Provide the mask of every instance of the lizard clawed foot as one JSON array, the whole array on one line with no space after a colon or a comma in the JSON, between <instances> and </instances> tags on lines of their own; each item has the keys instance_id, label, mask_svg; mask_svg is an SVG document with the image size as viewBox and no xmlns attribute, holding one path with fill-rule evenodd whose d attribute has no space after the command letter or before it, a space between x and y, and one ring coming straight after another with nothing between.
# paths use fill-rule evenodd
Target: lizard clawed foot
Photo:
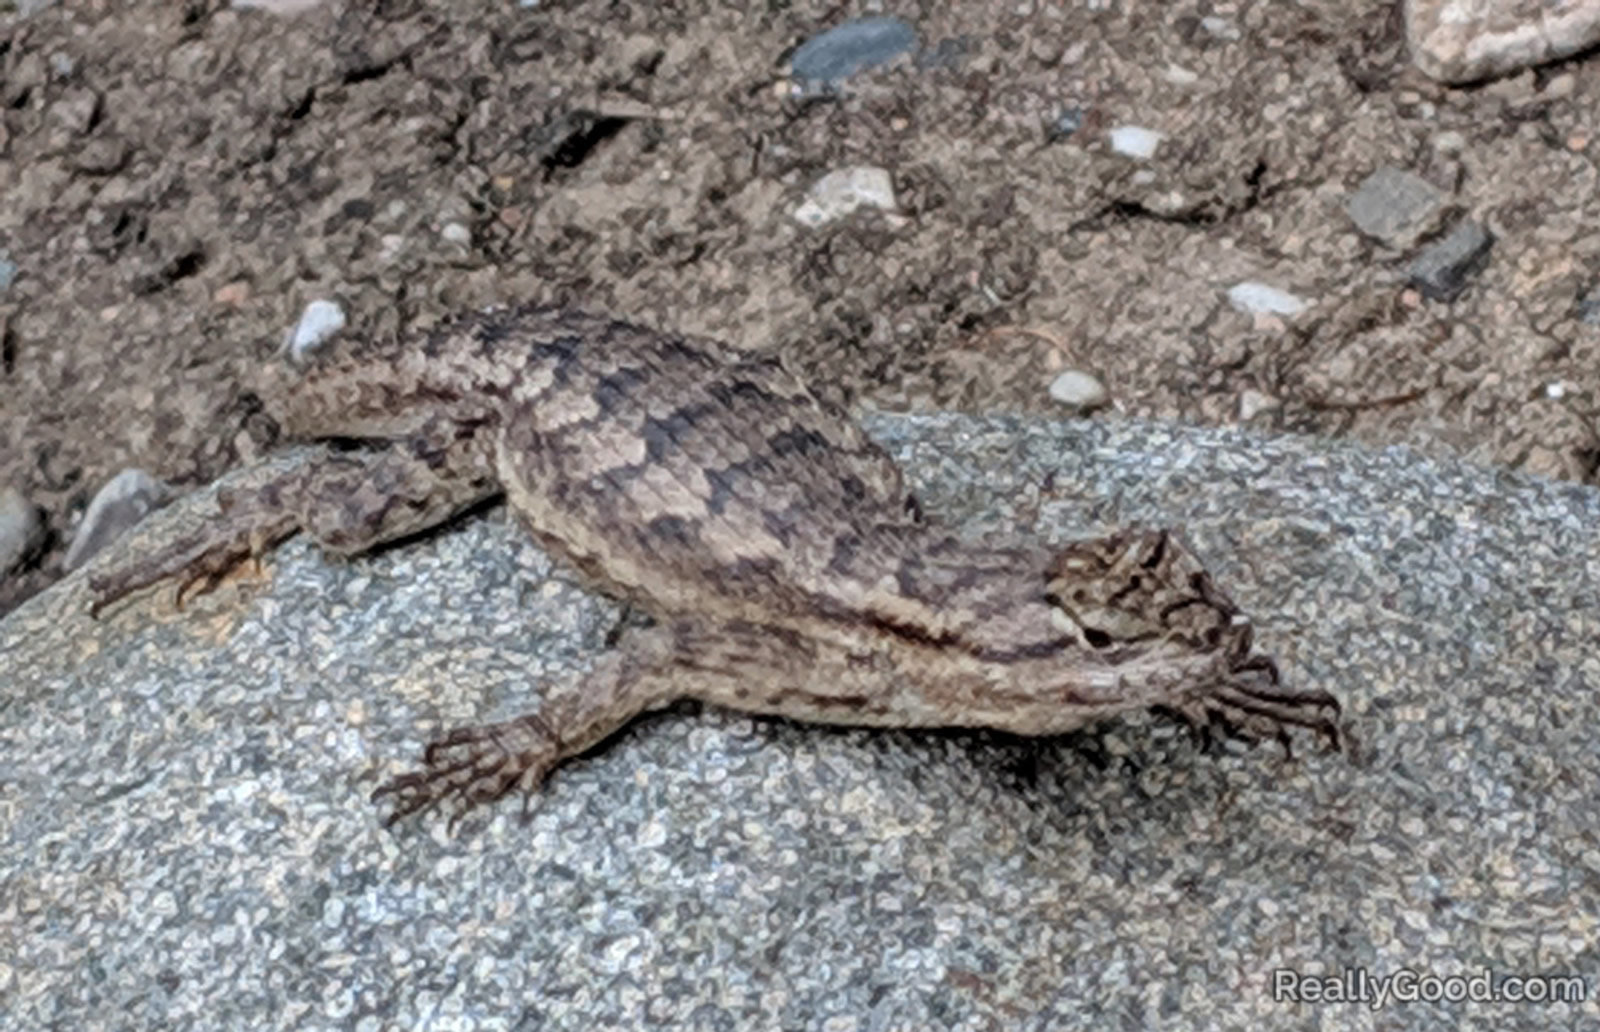
<instances>
[{"instance_id":1,"label":"lizard clawed foot","mask_svg":"<svg viewBox=\"0 0 1600 1032\"><path fill-rule=\"evenodd\" d=\"M425 747L423 769L394 777L372 793L373 802L393 796L393 808L383 821L387 827L415 813L428 812L449 800L454 806L447 829L453 832L456 823L475 806L495 801L520 785L523 789L525 814L534 790L563 754L563 742L538 715L528 715L504 722L456 729Z\"/></svg>"},{"instance_id":2,"label":"lizard clawed foot","mask_svg":"<svg viewBox=\"0 0 1600 1032\"><path fill-rule=\"evenodd\" d=\"M1271 737L1281 743L1287 757L1293 757L1289 727L1304 727L1323 736L1332 750L1340 751L1344 740L1337 719L1341 706L1336 698L1323 690L1287 688L1281 684L1276 664L1268 657L1254 655L1236 667L1229 679L1209 685L1183 700L1165 707L1191 726L1208 746L1213 739L1212 732L1220 729L1225 735L1257 742Z\"/></svg>"}]
</instances>

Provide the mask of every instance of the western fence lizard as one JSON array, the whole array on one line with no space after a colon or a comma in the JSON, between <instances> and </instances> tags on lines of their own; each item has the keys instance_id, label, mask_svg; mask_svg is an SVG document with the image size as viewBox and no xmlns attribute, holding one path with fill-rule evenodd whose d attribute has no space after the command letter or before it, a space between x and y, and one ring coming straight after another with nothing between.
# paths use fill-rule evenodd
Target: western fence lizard
<instances>
[{"instance_id":1,"label":"western fence lizard","mask_svg":"<svg viewBox=\"0 0 1600 1032\"><path fill-rule=\"evenodd\" d=\"M821 400L778 360L565 309L521 308L474 313L415 339L382 344L344 338L313 354L309 367L277 394L277 413L290 437L322 444L313 457L248 496L222 497L224 515L209 528L91 581L95 610L141 587L176 577L181 597L302 529L333 554L349 555L418 531L502 492L534 538L598 587L645 611L654 624L628 629L576 690L517 720L454 730L427 747L422 768L391 780L374 794L393 799L390 820L451 800L458 814L520 786L530 793L556 764L595 745L641 712L687 696L746 711L828 723L905 727L968 726L1036 736L1063 732L1121 712L1156 706L1195 724L1287 740L1287 726L1311 727L1338 746L1337 701L1324 691L1284 687L1272 659L1253 650L1251 626L1174 531L1128 530L1051 549L1022 541L973 543L922 516L897 467L845 414Z\"/></svg>"}]
</instances>

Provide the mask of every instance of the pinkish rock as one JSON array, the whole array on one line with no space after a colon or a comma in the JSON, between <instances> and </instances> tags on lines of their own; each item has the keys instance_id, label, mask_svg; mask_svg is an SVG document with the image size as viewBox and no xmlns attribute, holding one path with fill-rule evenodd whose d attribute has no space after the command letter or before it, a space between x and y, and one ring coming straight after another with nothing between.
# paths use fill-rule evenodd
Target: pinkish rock
<instances>
[{"instance_id":1,"label":"pinkish rock","mask_svg":"<svg viewBox=\"0 0 1600 1032\"><path fill-rule=\"evenodd\" d=\"M1600 41L1600 0L1406 0L1408 40L1414 62L1428 76L1448 83L1464 83L1498 76L1575 53Z\"/></svg>"}]
</instances>

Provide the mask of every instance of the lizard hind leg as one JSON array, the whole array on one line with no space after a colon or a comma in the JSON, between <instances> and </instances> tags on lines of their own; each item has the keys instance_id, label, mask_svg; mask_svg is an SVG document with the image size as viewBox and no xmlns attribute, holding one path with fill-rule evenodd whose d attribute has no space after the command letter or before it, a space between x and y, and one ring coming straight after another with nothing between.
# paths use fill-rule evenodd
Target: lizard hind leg
<instances>
[{"instance_id":1,"label":"lizard hind leg","mask_svg":"<svg viewBox=\"0 0 1600 1032\"><path fill-rule=\"evenodd\" d=\"M657 626L630 631L619 647L602 656L592 670L549 698L538 712L497 723L456 728L426 745L421 767L388 780L373 792L371 800L391 802L385 825L447 805L451 808L450 828L475 807L498 800L519 787L524 794L524 811L548 774L561 762L585 752L621 729L641 713L684 695L683 668L675 655L682 640L674 627Z\"/></svg>"},{"instance_id":2,"label":"lizard hind leg","mask_svg":"<svg viewBox=\"0 0 1600 1032\"><path fill-rule=\"evenodd\" d=\"M307 531L327 553L348 556L420 532L499 492L479 444L466 437L441 451L423 436L388 442L370 442L355 450L310 449L280 469L245 479L239 486L218 490L219 515L153 551L90 578L91 614L140 589L170 580L177 582L176 603L214 588L228 572L246 560L258 558L298 531Z\"/></svg>"}]
</instances>

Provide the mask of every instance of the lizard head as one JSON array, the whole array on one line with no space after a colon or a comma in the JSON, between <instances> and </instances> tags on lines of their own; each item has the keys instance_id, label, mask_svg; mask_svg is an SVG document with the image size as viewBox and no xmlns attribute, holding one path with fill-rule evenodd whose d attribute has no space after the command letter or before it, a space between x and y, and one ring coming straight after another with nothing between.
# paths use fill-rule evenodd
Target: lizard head
<instances>
[{"instance_id":1,"label":"lizard head","mask_svg":"<svg viewBox=\"0 0 1600 1032\"><path fill-rule=\"evenodd\" d=\"M1045 596L1056 628L1077 641L1077 649L1128 675L1117 682L1141 694L1155 688L1149 703L1169 709L1202 730L1218 723L1251 738L1269 734L1287 743L1286 726L1296 725L1314 729L1338 744L1337 700L1327 692L1283 687L1273 658L1254 650L1252 623L1218 587L1190 548L1172 531L1132 530L1068 545L1055 555L1048 572ZM1182 670L1182 679L1164 676Z\"/></svg>"}]
</instances>

